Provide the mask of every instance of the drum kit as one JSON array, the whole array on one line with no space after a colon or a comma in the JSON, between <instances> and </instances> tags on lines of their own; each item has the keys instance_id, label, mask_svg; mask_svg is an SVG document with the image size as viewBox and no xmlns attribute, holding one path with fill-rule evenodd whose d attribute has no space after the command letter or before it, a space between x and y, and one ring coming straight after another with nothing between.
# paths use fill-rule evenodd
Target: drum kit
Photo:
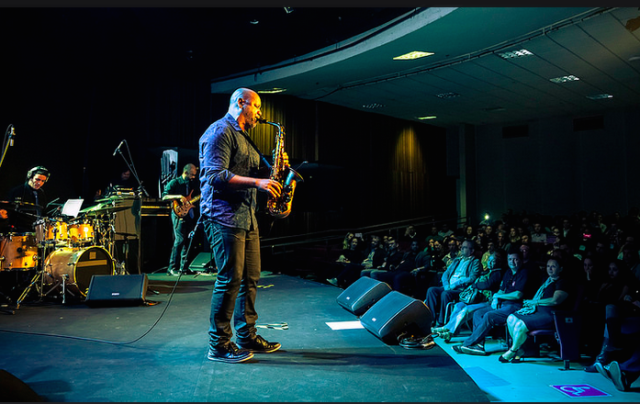
<instances>
[{"instance_id":1,"label":"drum kit","mask_svg":"<svg viewBox=\"0 0 640 404\"><path fill-rule=\"evenodd\" d=\"M33 221L33 232L19 233L12 232L0 234L0 272L22 272L36 270L35 274L16 301L16 310L35 285L41 299L53 291L61 292L63 304L67 293L74 297L81 299L85 298L93 275L111 275L126 274L124 263L117 265L113 258L115 245L115 213L130 208L123 206L118 206L113 202L103 203L81 210L75 218L60 215L56 216L40 217L34 214L36 206L21 202L8 202L0 201L0 209L6 210L9 215L18 215Z\"/></svg>"}]
</instances>

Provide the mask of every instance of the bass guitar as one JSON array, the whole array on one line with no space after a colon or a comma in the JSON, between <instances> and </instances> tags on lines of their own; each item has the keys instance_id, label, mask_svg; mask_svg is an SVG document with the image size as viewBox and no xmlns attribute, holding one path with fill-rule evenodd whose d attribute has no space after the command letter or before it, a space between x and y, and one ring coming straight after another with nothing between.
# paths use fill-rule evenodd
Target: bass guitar
<instances>
[{"instance_id":1,"label":"bass guitar","mask_svg":"<svg viewBox=\"0 0 640 404\"><path fill-rule=\"evenodd\" d=\"M192 198L193 189L187 197L186 196L187 201L183 203L179 200L172 200L172 209L175 214L180 218L184 218L190 211L194 206L194 204L198 202L201 196L201 195Z\"/></svg>"}]
</instances>

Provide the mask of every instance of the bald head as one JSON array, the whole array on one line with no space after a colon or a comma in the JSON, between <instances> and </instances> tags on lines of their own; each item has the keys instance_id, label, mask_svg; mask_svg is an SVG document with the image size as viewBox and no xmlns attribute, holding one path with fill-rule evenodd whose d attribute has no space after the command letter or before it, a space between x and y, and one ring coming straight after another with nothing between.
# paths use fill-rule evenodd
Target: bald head
<instances>
[{"instance_id":1,"label":"bald head","mask_svg":"<svg viewBox=\"0 0 640 404\"><path fill-rule=\"evenodd\" d=\"M243 130L247 130L256 126L261 115L260 109L261 107L261 101L259 95L253 90L246 88L240 88L235 90L230 99L230 101L228 113L235 118L239 125Z\"/></svg>"}]
</instances>

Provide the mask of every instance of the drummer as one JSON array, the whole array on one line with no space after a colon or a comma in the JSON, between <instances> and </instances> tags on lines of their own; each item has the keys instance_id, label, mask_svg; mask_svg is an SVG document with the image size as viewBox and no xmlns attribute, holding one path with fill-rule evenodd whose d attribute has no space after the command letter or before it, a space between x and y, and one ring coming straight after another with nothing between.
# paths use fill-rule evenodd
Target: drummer
<instances>
[{"instance_id":1,"label":"drummer","mask_svg":"<svg viewBox=\"0 0 640 404\"><path fill-rule=\"evenodd\" d=\"M50 172L43 166L36 166L28 171L25 183L17 186L10 190L7 198L9 202L13 203L13 209L0 209L0 217L2 222L8 221L9 225L2 226L8 228L12 232L17 232L21 233L33 231L33 223L43 216L47 203L47 197L42 187L48 180L50 176Z\"/></svg>"}]
</instances>

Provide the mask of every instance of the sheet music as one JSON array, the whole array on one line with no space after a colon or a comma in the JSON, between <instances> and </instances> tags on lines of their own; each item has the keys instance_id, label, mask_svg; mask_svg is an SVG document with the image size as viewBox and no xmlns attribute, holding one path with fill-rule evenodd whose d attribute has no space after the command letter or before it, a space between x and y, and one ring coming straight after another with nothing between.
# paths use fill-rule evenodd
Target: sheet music
<instances>
[{"instance_id":1,"label":"sheet music","mask_svg":"<svg viewBox=\"0 0 640 404\"><path fill-rule=\"evenodd\" d=\"M83 199L68 199L63 206L62 211L61 213L64 215L69 216L73 218L77 217L78 214L81 208L83 201Z\"/></svg>"}]
</instances>

